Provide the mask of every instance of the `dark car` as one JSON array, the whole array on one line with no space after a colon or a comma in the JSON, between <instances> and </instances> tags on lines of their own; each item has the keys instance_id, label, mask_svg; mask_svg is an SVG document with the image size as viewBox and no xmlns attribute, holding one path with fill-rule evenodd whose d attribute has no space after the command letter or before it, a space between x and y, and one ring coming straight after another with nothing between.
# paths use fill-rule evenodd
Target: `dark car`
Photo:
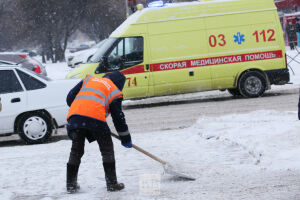
<instances>
[{"instance_id":1,"label":"dark car","mask_svg":"<svg viewBox=\"0 0 300 200\"><path fill-rule=\"evenodd\" d=\"M29 54L24 53L6 52L2 53L0 53L0 59L3 63L4 62L15 64L28 69L37 73L42 74L46 76L47 74L45 67L40 62L33 58L28 55Z\"/></svg>"},{"instance_id":2,"label":"dark car","mask_svg":"<svg viewBox=\"0 0 300 200\"><path fill-rule=\"evenodd\" d=\"M31 57L34 57L38 55L35 51L24 49L22 50L21 51L21 52L26 53Z\"/></svg>"}]
</instances>

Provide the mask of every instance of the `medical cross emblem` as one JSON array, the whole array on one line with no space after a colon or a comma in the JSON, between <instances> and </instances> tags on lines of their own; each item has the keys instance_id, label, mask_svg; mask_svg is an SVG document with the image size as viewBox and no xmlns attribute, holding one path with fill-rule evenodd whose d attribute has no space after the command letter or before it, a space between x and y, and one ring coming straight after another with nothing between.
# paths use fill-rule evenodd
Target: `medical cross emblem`
<instances>
[{"instance_id":1,"label":"medical cross emblem","mask_svg":"<svg viewBox=\"0 0 300 200\"><path fill-rule=\"evenodd\" d=\"M234 42L239 44L240 45L243 43L241 42L245 42L245 37L244 39L245 35L240 33L239 31L235 36L234 34L234 40L235 38Z\"/></svg>"}]
</instances>

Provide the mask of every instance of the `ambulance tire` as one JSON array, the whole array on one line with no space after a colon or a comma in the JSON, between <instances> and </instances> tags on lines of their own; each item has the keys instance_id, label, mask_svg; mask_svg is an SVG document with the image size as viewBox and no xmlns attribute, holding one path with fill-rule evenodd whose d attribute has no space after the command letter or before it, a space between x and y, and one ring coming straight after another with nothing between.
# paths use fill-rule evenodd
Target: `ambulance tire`
<instances>
[{"instance_id":1,"label":"ambulance tire","mask_svg":"<svg viewBox=\"0 0 300 200\"><path fill-rule=\"evenodd\" d=\"M233 88L235 89L228 89L228 91L232 96L237 97L241 97L242 96L240 92L237 88Z\"/></svg>"},{"instance_id":2,"label":"ambulance tire","mask_svg":"<svg viewBox=\"0 0 300 200\"><path fill-rule=\"evenodd\" d=\"M260 97L265 91L267 86L267 82L265 76L261 73L257 71L249 71L247 72L246 72L240 77L238 85L239 91L240 92L242 96L250 98Z\"/></svg>"}]
</instances>

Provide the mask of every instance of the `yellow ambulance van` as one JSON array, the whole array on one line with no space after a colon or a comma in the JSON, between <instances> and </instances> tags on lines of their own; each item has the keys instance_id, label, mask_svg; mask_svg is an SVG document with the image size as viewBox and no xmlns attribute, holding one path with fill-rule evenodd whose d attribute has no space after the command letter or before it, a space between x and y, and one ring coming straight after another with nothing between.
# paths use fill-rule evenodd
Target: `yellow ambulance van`
<instances>
[{"instance_id":1,"label":"yellow ambulance van","mask_svg":"<svg viewBox=\"0 0 300 200\"><path fill-rule=\"evenodd\" d=\"M90 62L82 65L68 74L66 78L79 78L84 79L87 74L101 77L106 73L118 70L126 76L127 80L123 91L125 99L139 98L211 90L227 90L233 95L241 95L245 97L260 97L272 84L279 85L286 84L289 80L289 72L287 68L283 34L276 8L273 0L208 0L195 2L169 4L165 6L154 8L141 8L132 15L111 34L109 38L92 58Z\"/></svg>"}]
</instances>

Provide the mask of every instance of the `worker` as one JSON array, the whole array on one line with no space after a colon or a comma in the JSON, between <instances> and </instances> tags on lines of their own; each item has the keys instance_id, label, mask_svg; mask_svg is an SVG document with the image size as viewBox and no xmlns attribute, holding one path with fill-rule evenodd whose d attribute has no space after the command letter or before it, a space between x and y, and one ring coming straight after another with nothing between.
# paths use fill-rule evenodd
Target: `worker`
<instances>
[{"instance_id":1,"label":"worker","mask_svg":"<svg viewBox=\"0 0 300 200\"><path fill-rule=\"evenodd\" d=\"M97 141L102 155L102 159L105 176L107 191L118 191L124 189L124 184L117 181L114 152L110 129L106 121L106 118L110 112L115 127L121 140L121 144L127 148L131 148L132 146L131 138L122 108L122 104L123 96L122 92L126 79L122 73L118 72L113 72L105 75L101 78L87 75L85 79L77 84L69 93L67 97L67 103L70 107L70 108L67 118L68 122L67 127L68 135L72 141L72 145L68 163L67 164L67 176L66 185L68 193L74 193L81 188L77 182L78 171L84 151L85 139L86 139L90 142Z\"/></svg>"},{"instance_id":2,"label":"worker","mask_svg":"<svg viewBox=\"0 0 300 200\"><path fill-rule=\"evenodd\" d=\"M288 25L286 27L286 31L288 38L290 49L293 50L295 49L296 37L296 31L295 26L290 19L288 22Z\"/></svg>"}]
</instances>

